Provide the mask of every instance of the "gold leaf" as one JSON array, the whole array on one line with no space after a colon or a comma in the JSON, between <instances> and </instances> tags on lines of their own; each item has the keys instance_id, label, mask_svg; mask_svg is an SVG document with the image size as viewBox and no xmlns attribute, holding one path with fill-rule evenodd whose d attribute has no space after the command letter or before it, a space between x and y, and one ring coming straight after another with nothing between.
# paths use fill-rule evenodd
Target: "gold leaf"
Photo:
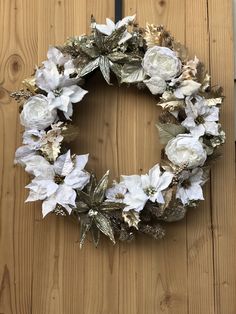
<instances>
[{"instance_id":1,"label":"gold leaf","mask_svg":"<svg viewBox=\"0 0 236 314\"><path fill-rule=\"evenodd\" d=\"M123 211L122 214L123 217L125 222L128 223L129 227L135 227L138 231L138 223L140 222L139 213L133 210L128 210L130 211Z\"/></svg>"},{"instance_id":2,"label":"gold leaf","mask_svg":"<svg viewBox=\"0 0 236 314\"><path fill-rule=\"evenodd\" d=\"M174 111L178 109L184 108L185 104L184 106L184 101L182 100L169 100L171 101L163 102L161 104L161 102L156 105L159 106L166 110L170 111Z\"/></svg>"},{"instance_id":3,"label":"gold leaf","mask_svg":"<svg viewBox=\"0 0 236 314\"><path fill-rule=\"evenodd\" d=\"M79 127L74 125L66 125L66 127L62 129L62 135L64 139L65 142L70 143L70 142L75 140L77 137L79 133Z\"/></svg>"},{"instance_id":4,"label":"gold leaf","mask_svg":"<svg viewBox=\"0 0 236 314\"><path fill-rule=\"evenodd\" d=\"M185 133L186 129L181 125L178 125L170 123L165 124L157 123L156 126L158 128L160 137L160 140L162 144L167 144L171 139L175 137L179 134L181 134Z\"/></svg>"},{"instance_id":5,"label":"gold leaf","mask_svg":"<svg viewBox=\"0 0 236 314\"><path fill-rule=\"evenodd\" d=\"M22 81L22 83L27 89L28 90L32 93L35 94L37 93L38 87L36 85L36 80L34 76L27 78Z\"/></svg>"}]
</instances>

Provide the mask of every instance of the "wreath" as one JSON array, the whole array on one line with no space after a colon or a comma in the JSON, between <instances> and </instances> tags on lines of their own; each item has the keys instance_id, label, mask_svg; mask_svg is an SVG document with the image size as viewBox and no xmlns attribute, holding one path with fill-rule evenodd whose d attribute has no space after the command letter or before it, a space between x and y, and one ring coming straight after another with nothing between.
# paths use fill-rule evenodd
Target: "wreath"
<instances>
[{"instance_id":1,"label":"wreath","mask_svg":"<svg viewBox=\"0 0 236 314\"><path fill-rule=\"evenodd\" d=\"M211 87L210 78L203 65L197 58L189 59L187 49L173 38L164 27L147 24L146 28L141 28L134 22L135 16L129 16L116 23L107 18L105 24L98 24L92 16L91 21L91 34L69 38L63 46L49 48L46 61L36 70L33 76L23 81L24 88L11 94L20 104L20 122L25 128L23 135L23 145L16 150L15 162L22 165L32 177L32 181L25 187L29 189L29 195L26 202L41 200L43 217L51 213L75 218L81 225L80 247L84 242L87 234L91 233L93 242L97 247L102 232L114 243L116 238L123 241L132 240L137 233L148 234L157 239L163 237L165 233L164 225L169 222L177 221L184 217L188 208L197 207L200 201L204 199L202 187L209 177L209 162L218 156L217 148L225 142L225 134L219 122L219 108L223 101L222 88ZM119 84L135 85L140 89L148 89L162 109L157 126L163 148L160 164L154 165L147 174L135 175L122 175L120 181L109 185L109 170L99 181L94 174L85 170L89 154L79 155L72 154L67 144L76 137L78 130L72 123L73 105L81 102L88 92L81 87L94 70L100 70L107 84L111 85L111 75L115 76Z\"/></svg>"}]
</instances>

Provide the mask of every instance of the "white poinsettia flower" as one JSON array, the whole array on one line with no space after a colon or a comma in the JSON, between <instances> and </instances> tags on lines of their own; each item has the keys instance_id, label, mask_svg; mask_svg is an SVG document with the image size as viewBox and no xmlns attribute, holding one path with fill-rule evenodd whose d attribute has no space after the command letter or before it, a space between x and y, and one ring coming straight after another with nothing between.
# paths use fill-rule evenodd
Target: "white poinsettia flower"
<instances>
[{"instance_id":1,"label":"white poinsettia flower","mask_svg":"<svg viewBox=\"0 0 236 314\"><path fill-rule=\"evenodd\" d=\"M199 138L205 134L208 134L216 136L219 135L219 124L216 122L219 121L219 108L215 106L209 106L203 97L196 96L193 103L192 98L186 98L186 106L185 111L187 117L181 124L187 129L195 136Z\"/></svg>"},{"instance_id":2,"label":"white poinsettia flower","mask_svg":"<svg viewBox=\"0 0 236 314\"><path fill-rule=\"evenodd\" d=\"M64 184L60 184L55 192L55 193L50 196L43 201L42 208L43 217L44 217L49 213L55 210L56 206L59 205L66 209L70 215L72 211L74 206L76 206L75 202L76 198L76 191L72 188Z\"/></svg>"},{"instance_id":3,"label":"white poinsettia flower","mask_svg":"<svg viewBox=\"0 0 236 314\"><path fill-rule=\"evenodd\" d=\"M205 180L203 178L203 170L200 168L195 168L194 170L188 171L185 170L180 174L179 179L179 183L177 187L176 198L180 199L183 204L183 205L187 205L190 201L203 200L204 200L203 193L201 185L203 184Z\"/></svg>"},{"instance_id":4,"label":"white poinsettia flower","mask_svg":"<svg viewBox=\"0 0 236 314\"><path fill-rule=\"evenodd\" d=\"M45 96L41 95L37 95L30 98L24 103L23 109L20 115L20 119L21 123L25 128L30 129L35 129L42 130L48 127L53 123L54 123L57 118L57 114L56 110L52 109L51 111L49 108L49 104L48 100Z\"/></svg>"},{"instance_id":5,"label":"white poinsettia flower","mask_svg":"<svg viewBox=\"0 0 236 314\"><path fill-rule=\"evenodd\" d=\"M27 172L35 176L36 177L50 180L54 180L53 179L55 175L55 172L52 165L43 157L39 155L35 155L24 159L25 167L26 172Z\"/></svg>"},{"instance_id":6,"label":"white poinsettia flower","mask_svg":"<svg viewBox=\"0 0 236 314\"><path fill-rule=\"evenodd\" d=\"M165 81L161 78L157 76L158 77L152 77L149 79L143 81L148 88L151 92L153 95L162 94L165 92L167 85Z\"/></svg>"},{"instance_id":7,"label":"white poinsettia flower","mask_svg":"<svg viewBox=\"0 0 236 314\"><path fill-rule=\"evenodd\" d=\"M133 209L136 211L141 211L145 205L148 200L162 204L164 200L162 193L170 184L173 178L173 174L167 171L162 173L158 164L151 169L150 169L148 174L139 176L137 175L126 176L122 176L122 180L127 188L128 192L125 196L124 203L128 205L124 210L128 210Z\"/></svg>"},{"instance_id":8,"label":"white poinsettia flower","mask_svg":"<svg viewBox=\"0 0 236 314\"><path fill-rule=\"evenodd\" d=\"M49 101L49 109L52 110L58 109L62 111L67 119L70 119L73 113L73 108L72 103L76 103L80 102L88 91L87 91L76 85L71 85L71 86L59 88L53 91L49 92L47 97Z\"/></svg>"},{"instance_id":9,"label":"white poinsettia flower","mask_svg":"<svg viewBox=\"0 0 236 314\"><path fill-rule=\"evenodd\" d=\"M181 62L174 51L166 47L156 46L153 47L148 49L145 54L143 60L142 65L146 74L150 76L151 77L159 77L164 80L168 81L172 79L179 74L181 67Z\"/></svg>"},{"instance_id":10,"label":"white poinsettia flower","mask_svg":"<svg viewBox=\"0 0 236 314\"><path fill-rule=\"evenodd\" d=\"M162 191L166 189L170 184L172 180L174 175L170 172L166 171L162 173L161 172L160 167L157 163L153 168L150 169L148 174L144 175L141 175L142 187L144 191L149 197L149 199L153 202L164 203L164 199L162 193Z\"/></svg>"},{"instance_id":11,"label":"white poinsettia flower","mask_svg":"<svg viewBox=\"0 0 236 314\"><path fill-rule=\"evenodd\" d=\"M50 62L54 63L56 66L63 67L63 69L62 70L64 75L69 77L69 75L75 73L76 71L73 61L70 55L69 54L65 55L58 49L55 47L51 46L48 51L47 54L47 56L48 60L43 62L44 66L48 67L47 66L47 63Z\"/></svg>"},{"instance_id":12,"label":"white poinsettia flower","mask_svg":"<svg viewBox=\"0 0 236 314\"><path fill-rule=\"evenodd\" d=\"M112 34L115 30L125 25L127 25L134 20L136 15L132 15L134 16L128 16L119 21L115 24L111 19L107 18L106 19L106 24L95 24L95 28L100 32L108 36ZM121 39L118 44L121 44L125 42L133 36L127 31L125 31L122 38Z\"/></svg>"},{"instance_id":13,"label":"white poinsettia flower","mask_svg":"<svg viewBox=\"0 0 236 314\"><path fill-rule=\"evenodd\" d=\"M185 167L190 169L196 167L201 166L206 162L207 154L201 142L196 137L191 134L179 134L178 136L170 140L167 144L165 148L165 152L169 160L175 165L181 167Z\"/></svg>"},{"instance_id":14,"label":"white poinsettia flower","mask_svg":"<svg viewBox=\"0 0 236 314\"><path fill-rule=\"evenodd\" d=\"M55 193L58 188L58 185L54 182L51 180L44 179L36 177L36 178L33 179L30 184L29 184L25 187L31 190L30 191L28 198L27 197L26 202L41 200L43 200Z\"/></svg>"},{"instance_id":15,"label":"white poinsettia flower","mask_svg":"<svg viewBox=\"0 0 236 314\"><path fill-rule=\"evenodd\" d=\"M125 186L124 182L119 182L121 183L114 182L113 186L110 188L106 190L106 201L110 202L114 202L123 203L127 190L126 186Z\"/></svg>"},{"instance_id":16,"label":"white poinsettia flower","mask_svg":"<svg viewBox=\"0 0 236 314\"><path fill-rule=\"evenodd\" d=\"M90 179L90 175L84 168L88 160L88 155L77 155L71 158L70 150L68 152L58 157L54 164L51 164L41 156L33 156L24 161L25 163L26 171L34 175L35 177L31 183L26 187L30 189L30 193L27 201L44 200L43 205L43 213L44 217L49 212L54 210L57 204L62 206L70 213L73 206L75 206L76 193L75 189L82 190L88 183Z\"/></svg>"},{"instance_id":17,"label":"white poinsettia flower","mask_svg":"<svg viewBox=\"0 0 236 314\"><path fill-rule=\"evenodd\" d=\"M191 80L185 80L181 82L181 83L174 92L175 97L182 99L186 97L186 96L190 96L196 94L199 90L201 86L201 84L195 81L190 79Z\"/></svg>"}]
</instances>

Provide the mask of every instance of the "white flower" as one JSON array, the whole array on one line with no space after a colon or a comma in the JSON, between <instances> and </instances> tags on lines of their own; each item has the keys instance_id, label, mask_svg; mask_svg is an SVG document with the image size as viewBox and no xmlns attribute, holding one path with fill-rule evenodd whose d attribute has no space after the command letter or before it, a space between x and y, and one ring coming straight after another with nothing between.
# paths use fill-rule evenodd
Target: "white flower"
<instances>
[{"instance_id":1,"label":"white flower","mask_svg":"<svg viewBox=\"0 0 236 314\"><path fill-rule=\"evenodd\" d=\"M146 51L143 61L142 65L146 73L151 77L159 77L166 81L170 80L176 76L179 72L181 68L181 63L174 51L166 47L154 46Z\"/></svg>"},{"instance_id":2,"label":"white flower","mask_svg":"<svg viewBox=\"0 0 236 314\"><path fill-rule=\"evenodd\" d=\"M37 70L36 73L36 83L38 87L48 93L47 97L49 102L49 109L51 110L58 109L62 111L67 119L71 117L73 113L72 103L76 103L82 100L84 96L88 91L84 90L80 87L76 85L79 79L71 79L69 76L59 72L56 64L52 60L54 60L55 62L54 57L52 59L44 62L44 67Z\"/></svg>"},{"instance_id":3,"label":"white flower","mask_svg":"<svg viewBox=\"0 0 236 314\"><path fill-rule=\"evenodd\" d=\"M142 210L148 200L162 204L164 203L164 199L162 193L162 191L166 189L170 184L173 178L173 174L167 171L162 174L158 164L151 168L148 174L139 176L137 175L126 176L122 176L123 181L129 192L125 196L124 203L128 205L124 210L127 211L133 209L138 212Z\"/></svg>"},{"instance_id":4,"label":"white flower","mask_svg":"<svg viewBox=\"0 0 236 314\"><path fill-rule=\"evenodd\" d=\"M35 76L36 80L36 85L41 89L47 92L53 91L57 89L65 86L69 86L74 84L78 81L77 80L69 78L69 76L61 73L59 73L57 66L53 61L49 60L44 62L44 67L37 69Z\"/></svg>"},{"instance_id":5,"label":"white flower","mask_svg":"<svg viewBox=\"0 0 236 314\"><path fill-rule=\"evenodd\" d=\"M112 34L115 30L125 25L127 25L135 19L135 15L131 16L128 16L119 21L115 24L111 19L107 18L106 19L106 24L95 24L96 29L103 34L107 35L108 36ZM118 44L121 44L125 42L133 36L127 31L125 31L122 38L121 39Z\"/></svg>"},{"instance_id":6,"label":"white flower","mask_svg":"<svg viewBox=\"0 0 236 314\"><path fill-rule=\"evenodd\" d=\"M39 96L34 96L32 97L24 104L23 109L20 115L20 118L21 124L28 128L41 130L46 128L50 126L57 118L57 114L56 110L49 110L49 106L48 101L46 97L42 95L37 95Z\"/></svg>"},{"instance_id":7,"label":"white flower","mask_svg":"<svg viewBox=\"0 0 236 314\"><path fill-rule=\"evenodd\" d=\"M199 97L195 97L196 102L192 102L191 98L186 98L186 106L185 110L187 117L181 124L191 132L195 136L199 138L205 134L215 135L215 136L219 135L219 124L215 122L219 120L219 108L215 106L209 107L207 103L204 98L197 96Z\"/></svg>"},{"instance_id":8,"label":"white flower","mask_svg":"<svg viewBox=\"0 0 236 314\"><path fill-rule=\"evenodd\" d=\"M194 168L198 166L202 166L205 163L207 156L206 152L203 147L200 141L195 137L190 134L180 134L168 142L165 149L165 152L169 160L175 165L181 167Z\"/></svg>"},{"instance_id":9,"label":"white flower","mask_svg":"<svg viewBox=\"0 0 236 314\"><path fill-rule=\"evenodd\" d=\"M107 189L106 194L106 201L113 202L123 203L127 189L124 183L124 182L117 183L115 182L111 188Z\"/></svg>"},{"instance_id":10,"label":"white flower","mask_svg":"<svg viewBox=\"0 0 236 314\"><path fill-rule=\"evenodd\" d=\"M55 193L50 196L43 201L42 208L43 217L44 217L55 209L57 205L58 204L65 208L70 215L72 211L72 208L76 206L75 202L76 198L76 194L75 190L68 186L63 184L64 185L59 185L59 186Z\"/></svg>"},{"instance_id":11,"label":"white flower","mask_svg":"<svg viewBox=\"0 0 236 314\"><path fill-rule=\"evenodd\" d=\"M201 84L195 81L191 80L184 80L174 92L175 97L182 99L186 96L190 96L196 93L197 93L201 86Z\"/></svg>"},{"instance_id":12,"label":"white flower","mask_svg":"<svg viewBox=\"0 0 236 314\"><path fill-rule=\"evenodd\" d=\"M203 170L200 168L196 168L191 171L183 171L180 175L179 179L179 183L177 187L176 198L180 199L184 205L188 204L190 201L197 200L202 200L204 199L202 190L201 186L204 182L203 175Z\"/></svg>"},{"instance_id":13,"label":"white flower","mask_svg":"<svg viewBox=\"0 0 236 314\"><path fill-rule=\"evenodd\" d=\"M73 112L73 108L72 103L77 103L81 101L83 99L84 95L88 93L89 92L76 85L71 85L71 86L59 88L53 91L49 92L47 97L49 101L49 109L51 110L58 109L62 111L67 119L68 119L72 116Z\"/></svg>"},{"instance_id":14,"label":"white flower","mask_svg":"<svg viewBox=\"0 0 236 314\"><path fill-rule=\"evenodd\" d=\"M158 77L151 77L150 79L146 80L143 81L149 89L153 95L160 94L164 93L164 92L166 89L166 81L161 78L157 76Z\"/></svg>"},{"instance_id":15,"label":"white flower","mask_svg":"<svg viewBox=\"0 0 236 314\"><path fill-rule=\"evenodd\" d=\"M67 153L58 157L54 164L51 164L41 156L33 156L24 161L26 166L26 171L34 175L35 177L31 183L26 187L30 189L30 193L27 201L43 200L43 216L54 210L57 204L63 206L68 212L70 214L74 205L75 207L76 193L75 189L81 190L88 184L90 177L89 173L84 170L84 168L88 160L88 155L77 155L72 159L69 150Z\"/></svg>"},{"instance_id":16,"label":"white flower","mask_svg":"<svg viewBox=\"0 0 236 314\"><path fill-rule=\"evenodd\" d=\"M28 145L29 148L35 150L39 150L41 146L41 141L43 137L46 133L46 131L42 130L32 129L28 129L30 130L26 130L23 134L23 144Z\"/></svg>"},{"instance_id":17,"label":"white flower","mask_svg":"<svg viewBox=\"0 0 236 314\"><path fill-rule=\"evenodd\" d=\"M25 166L25 162L24 160L35 155L36 154L35 150L31 149L29 146L25 145L18 148L17 149L15 153L15 157L14 162L16 164L21 164L19 165Z\"/></svg>"}]
</instances>

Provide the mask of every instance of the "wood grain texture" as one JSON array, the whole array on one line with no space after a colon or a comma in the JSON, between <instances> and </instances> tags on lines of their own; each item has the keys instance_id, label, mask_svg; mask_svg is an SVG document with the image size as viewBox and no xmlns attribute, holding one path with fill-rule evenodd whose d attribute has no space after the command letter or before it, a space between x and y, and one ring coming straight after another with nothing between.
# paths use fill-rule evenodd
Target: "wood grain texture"
<instances>
[{"instance_id":1,"label":"wood grain texture","mask_svg":"<svg viewBox=\"0 0 236 314\"><path fill-rule=\"evenodd\" d=\"M97 251L88 240L83 250L78 250L79 230L76 224L51 216L42 221L40 204L23 204L27 193L24 188L29 180L22 169L13 165L15 148L20 145L22 129L19 124L18 107L8 96L8 92L20 87L21 80L31 74L35 65L45 59L48 46L64 42L67 36L88 32L90 15L94 14L98 22L103 22L106 16L114 18L114 2L107 0L42 0L38 1L22 0L0 1L0 23L1 27L0 44L0 211L0 314L147 314L236 314L235 290L236 274L235 232L236 220L234 212L235 204L235 167L233 117L233 66L231 1L209 0L145 0L124 0L124 15L137 13L137 19L142 26L147 22L166 25L177 39L187 44L191 56L197 55L211 71L213 82L223 85L226 97L222 113L222 124L227 133L227 142L223 149L223 158L213 167L211 180L205 188L206 200L200 208L190 212L185 220L167 226L167 237L161 241L139 238L131 244L120 244L114 247L104 238ZM91 152L90 167L100 176L109 168L114 179L121 174L142 173L160 159L160 146L154 125L159 112L151 96L132 88L112 86L108 87L98 75L91 78L86 87L92 91L75 110L75 120L81 130L80 135L73 148L77 153Z\"/></svg>"}]
</instances>

